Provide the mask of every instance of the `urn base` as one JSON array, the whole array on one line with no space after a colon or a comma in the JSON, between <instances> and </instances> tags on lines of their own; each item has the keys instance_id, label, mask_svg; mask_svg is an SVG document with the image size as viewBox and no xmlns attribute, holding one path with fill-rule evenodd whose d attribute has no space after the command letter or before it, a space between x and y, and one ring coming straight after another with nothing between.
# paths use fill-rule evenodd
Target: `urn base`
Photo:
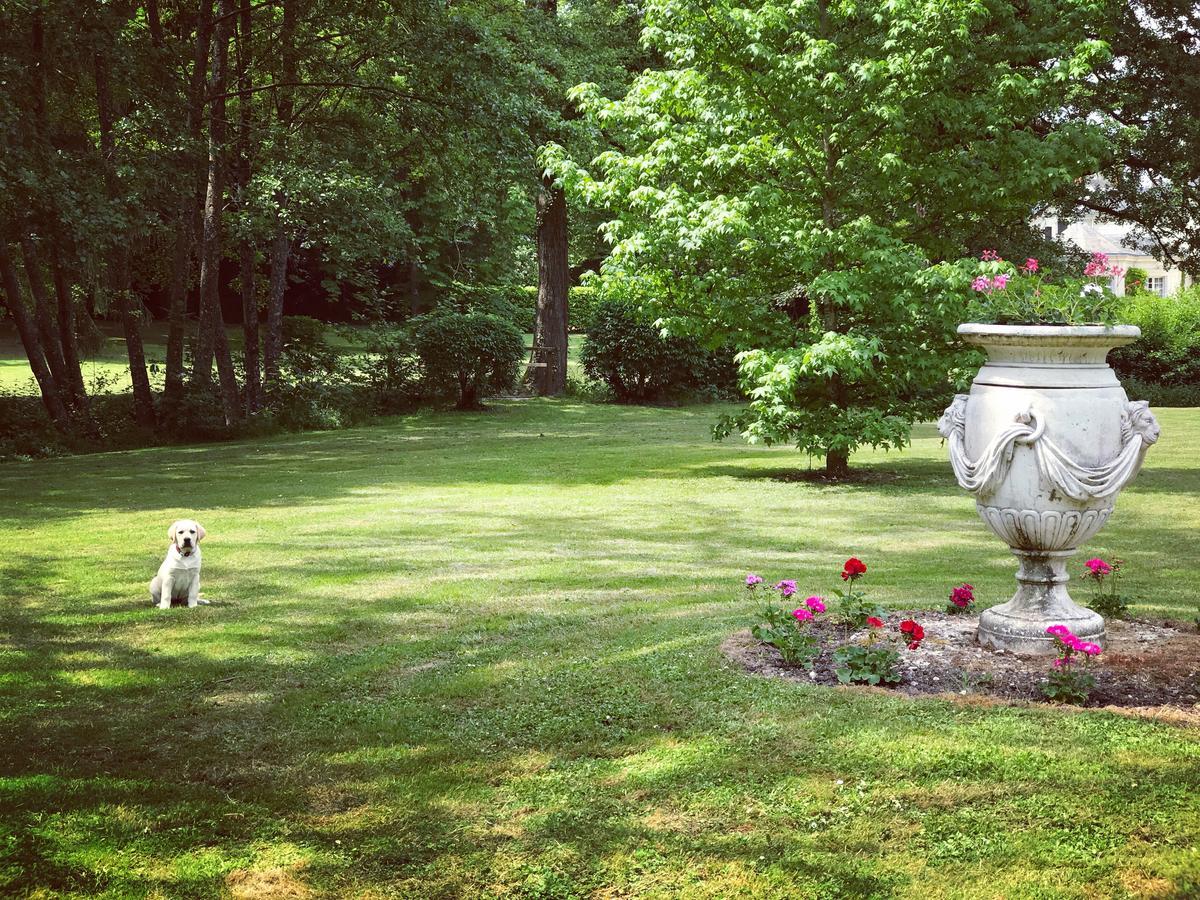
<instances>
[{"instance_id":1,"label":"urn base","mask_svg":"<svg viewBox=\"0 0 1200 900\"><path fill-rule=\"evenodd\" d=\"M1075 550L1044 552L1013 550L1021 563L1016 577L1020 586L1013 598L1003 605L986 610L981 614L977 634L978 641L983 646L1024 655L1053 655L1058 651L1055 639L1046 633L1046 628L1058 624L1064 625L1080 639L1104 645L1106 636L1103 618L1095 612L1077 605L1070 597L1065 586L1069 578L1066 569L1066 560L1075 554Z\"/></svg>"}]
</instances>

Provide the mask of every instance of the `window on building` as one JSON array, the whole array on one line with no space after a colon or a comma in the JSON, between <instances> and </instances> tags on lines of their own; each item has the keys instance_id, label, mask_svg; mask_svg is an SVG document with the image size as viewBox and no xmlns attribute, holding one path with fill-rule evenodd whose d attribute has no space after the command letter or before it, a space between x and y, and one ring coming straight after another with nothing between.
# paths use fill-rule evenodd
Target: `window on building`
<instances>
[{"instance_id":1,"label":"window on building","mask_svg":"<svg viewBox=\"0 0 1200 900\"><path fill-rule=\"evenodd\" d=\"M1051 226L1047 226L1043 228L1043 233L1046 240L1053 240L1054 238L1053 228Z\"/></svg>"},{"instance_id":2,"label":"window on building","mask_svg":"<svg viewBox=\"0 0 1200 900\"><path fill-rule=\"evenodd\" d=\"M1159 296L1165 296L1166 286L1166 280L1165 276L1148 276L1146 279L1146 290Z\"/></svg>"}]
</instances>

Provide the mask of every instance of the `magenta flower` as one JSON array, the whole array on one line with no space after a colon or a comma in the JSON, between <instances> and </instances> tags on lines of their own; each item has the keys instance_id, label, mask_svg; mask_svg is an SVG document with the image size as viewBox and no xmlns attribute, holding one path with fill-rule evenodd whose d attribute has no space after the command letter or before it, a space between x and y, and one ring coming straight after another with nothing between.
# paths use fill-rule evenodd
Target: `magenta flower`
<instances>
[{"instance_id":1,"label":"magenta flower","mask_svg":"<svg viewBox=\"0 0 1200 900\"><path fill-rule=\"evenodd\" d=\"M981 275L975 278L972 282L971 286L974 291L978 292L989 293L992 289L992 281L989 277Z\"/></svg>"},{"instance_id":2,"label":"magenta flower","mask_svg":"<svg viewBox=\"0 0 1200 900\"><path fill-rule=\"evenodd\" d=\"M813 617L813 613L808 609L802 607L794 610L792 614L796 620L801 622L811 620Z\"/></svg>"},{"instance_id":3,"label":"magenta flower","mask_svg":"<svg viewBox=\"0 0 1200 900\"><path fill-rule=\"evenodd\" d=\"M1061 638L1072 635L1065 625L1057 624L1048 627L1045 633Z\"/></svg>"},{"instance_id":4,"label":"magenta flower","mask_svg":"<svg viewBox=\"0 0 1200 900\"><path fill-rule=\"evenodd\" d=\"M1102 648L1098 644L1090 642L1082 642L1077 649L1087 655L1092 656L1098 655L1102 652Z\"/></svg>"},{"instance_id":5,"label":"magenta flower","mask_svg":"<svg viewBox=\"0 0 1200 900\"><path fill-rule=\"evenodd\" d=\"M784 599L787 598L796 593L796 584L794 580L782 580L774 586L775 589L780 591Z\"/></svg>"},{"instance_id":6,"label":"magenta flower","mask_svg":"<svg viewBox=\"0 0 1200 900\"><path fill-rule=\"evenodd\" d=\"M1053 661L1053 665L1055 668L1059 668L1070 665L1071 661L1071 657L1063 657L1061 658L1057 658Z\"/></svg>"},{"instance_id":7,"label":"magenta flower","mask_svg":"<svg viewBox=\"0 0 1200 900\"><path fill-rule=\"evenodd\" d=\"M999 261L1000 257L996 251L992 249L985 249L981 255L981 261Z\"/></svg>"},{"instance_id":8,"label":"magenta flower","mask_svg":"<svg viewBox=\"0 0 1200 900\"><path fill-rule=\"evenodd\" d=\"M1037 258L1027 258L1025 264L1021 267L1021 271L1030 274L1036 273L1040 267Z\"/></svg>"},{"instance_id":9,"label":"magenta flower","mask_svg":"<svg viewBox=\"0 0 1200 900\"><path fill-rule=\"evenodd\" d=\"M757 585L762 583L763 579L757 574L749 574L746 576L745 583L747 588L753 588Z\"/></svg>"},{"instance_id":10,"label":"magenta flower","mask_svg":"<svg viewBox=\"0 0 1200 900\"><path fill-rule=\"evenodd\" d=\"M805 604L813 613L821 613L826 611L826 607L822 597L816 596L810 596L805 600Z\"/></svg>"},{"instance_id":11,"label":"magenta flower","mask_svg":"<svg viewBox=\"0 0 1200 900\"><path fill-rule=\"evenodd\" d=\"M994 289L999 290L1004 290L1011 276L1005 273L997 274L993 281Z\"/></svg>"},{"instance_id":12,"label":"magenta flower","mask_svg":"<svg viewBox=\"0 0 1200 900\"><path fill-rule=\"evenodd\" d=\"M1097 577L1101 577L1112 573L1112 566L1100 558L1094 558L1085 562L1085 566L1091 571L1092 576Z\"/></svg>"}]
</instances>

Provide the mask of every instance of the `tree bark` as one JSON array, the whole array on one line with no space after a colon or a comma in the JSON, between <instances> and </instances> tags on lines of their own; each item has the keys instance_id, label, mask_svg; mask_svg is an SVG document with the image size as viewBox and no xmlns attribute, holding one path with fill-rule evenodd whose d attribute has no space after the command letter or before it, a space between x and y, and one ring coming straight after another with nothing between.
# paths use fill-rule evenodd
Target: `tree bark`
<instances>
[{"instance_id":1,"label":"tree bark","mask_svg":"<svg viewBox=\"0 0 1200 900\"><path fill-rule=\"evenodd\" d=\"M70 387L71 383L65 366L57 322L44 279L36 247L30 236L24 236L20 243L27 281L33 301L35 319L43 352L60 395L67 404L71 406Z\"/></svg>"},{"instance_id":2,"label":"tree bark","mask_svg":"<svg viewBox=\"0 0 1200 900\"><path fill-rule=\"evenodd\" d=\"M60 432L66 434L70 432L70 424L67 411L45 358L36 325L30 316L22 298L18 276L5 243L0 240L0 284L3 288L7 308L14 321L32 371L41 393L43 403L53 422Z\"/></svg>"},{"instance_id":3,"label":"tree bark","mask_svg":"<svg viewBox=\"0 0 1200 900\"><path fill-rule=\"evenodd\" d=\"M536 237L538 268L538 290L534 340L526 379L540 397L562 395L566 389L568 338L568 291L570 281L566 198L561 188L555 187L552 178L544 174L536 200ZM526 0L530 5L552 19L557 17L558 0Z\"/></svg>"},{"instance_id":4,"label":"tree bark","mask_svg":"<svg viewBox=\"0 0 1200 900\"><path fill-rule=\"evenodd\" d=\"M57 318L63 355L69 381L68 389L74 396L73 405L83 418L89 430L94 431L95 427L83 377L77 335L75 305L57 248L51 248L51 271L58 311Z\"/></svg>"},{"instance_id":5,"label":"tree bark","mask_svg":"<svg viewBox=\"0 0 1200 900\"><path fill-rule=\"evenodd\" d=\"M287 282L287 270L290 253L290 240L285 227L283 212L287 199L281 191L275 194L276 212L276 229L271 248L270 286L264 342L264 383L268 390L277 384L283 341L283 305ZM285 85L297 81L297 63L295 49L295 35L298 18L297 0L282 0L282 18L280 36L280 79ZM278 89L276 101L276 119L284 144L294 116L294 99L291 87Z\"/></svg>"},{"instance_id":6,"label":"tree bark","mask_svg":"<svg viewBox=\"0 0 1200 900\"><path fill-rule=\"evenodd\" d=\"M259 316L255 285L255 245L248 239L242 239L239 249L239 277L241 288L243 321L245 385L245 412L253 416L261 407L261 386L259 332ZM252 114L251 81L252 21L250 0L242 0L239 21L238 44L238 90L242 93L240 97L238 148L239 170L238 185L239 205L244 207L252 172L251 149Z\"/></svg>"},{"instance_id":7,"label":"tree bark","mask_svg":"<svg viewBox=\"0 0 1200 900\"><path fill-rule=\"evenodd\" d=\"M140 310L135 310L130 297L129 254L128 245L126 241L121 248L112 252L120 257L116 266L109 265L110 285L116 298L125 336L134 403L134 416L139 425L150 427L155 424L156 418L140 331ZM104 162L103 176L108 200L115 205L120 201L120 194L116 171L116 151L113 133L114 113L108 69L108 59L102 51L94 55L94 77L96 90L100 147Z\"/></svg>"},{"instance_id":8,"label":"tree bark","mask_svg":"<svg viewBox=\"0 0 1200 900\"><path fill-rule=\"evenodd\" d=\"M197 385L204 386L212 382L212 364L215 356L220 382L220 392L226 423L231 424L240 418L238 390L222 313L219 294L219 273L222 256L222 209L224 201L226 123L225 94L230 30L231 0L220 0L213 35L209 95L213 97L209 109L209 151L208 176L203 227L203 248L200 282L200 322L192 379Z\"/></svg>"},{"instance_id":9,"label":"tree bark","mask_svg":"<svg viewBox=\"0 0 1200 900\"><path fill-rule=\"evenodd\" d=\"M826 476L836 478L843 478L849 475L850 471L849 464L849 455L847 451L843 450L830 450L826 452L825 471Z\"/></svg>"},{"instance_id":10,"label":"tree bark","mask_svg":"<svg viewBox=\"0 0 1200 900\"><path fill-rule=\"evenodd\" d=\"M290 243L282 224L278 224L271 248L271 263L268 304L264 345L264 384L269 389L277 384L279 373L279 363L282 351L282 333L283 305L290 249Z\"/></svg>"},{"instance_id":11,"label":"tree bark","mask_svg":"<svg viewBox=\"0 0 1200 900\"><path fill-rule=\"evenodd\" d=\"M181 195L177 209L175 244L173 250L171 279L168 290L168 331L165 368L164 401L173 404L182 399L184 375L184 349L187 297L195 239L200 230L199 218L201 214L205 184L206 167L196 165L193 189ZM201 0L200 4L189 89L188 128L189 145L184 149L181 160L183 169L187 171L193 158L192 152L200 146L203 134L204 87L207 75L207 58L212 25L211 0Z\"/></svg>"},{"instance_id":12,"label":"tree bark","mask_svg":"<svg viewBox=\"0 0 1200 900\"><path fill-rule=\"evenodd\" d=\"M536 222L536 237L539 281L533 351L526 377L538 395L551 396L563 394L566 388L568 338L568 292L569 280L567 214L565 196L561 188L555 187L552 178L545 175L537 199Z\"/></svg>"}]
</instances>

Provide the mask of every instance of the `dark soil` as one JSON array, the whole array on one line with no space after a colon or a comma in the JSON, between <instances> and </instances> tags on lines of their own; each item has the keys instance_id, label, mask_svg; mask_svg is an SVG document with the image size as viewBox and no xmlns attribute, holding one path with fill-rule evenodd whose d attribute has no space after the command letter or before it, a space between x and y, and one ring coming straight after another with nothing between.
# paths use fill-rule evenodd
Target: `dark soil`
<instances>
[{"instance_id":1,"label":"dark soil","mask_svg":"<svg viewBox=\"0 0 1200 900\"><path fill-rule=\"evenodd\" d=\"M1037 687L1051 668L1051 657L1026 657L982 647L974 641L978 616L918 611L889 615L885 631L890 636L897 635L897 625L904 618L914 618L925 628L926 638L918 650L901 649L901 683L890 690L909 696L944 694L1009 701L1044 701ZM1200 721L1200 635L1195 628L1165 623L1108 620L1106 650L1088 664L1097 684L1086 706L1094 708L1147 708L1170 707ZM811 672L784 662L775 648L755 640L748 630L731 635L720 648L728 659L753 673L830 686L839 684L832 666L832 651L846 640L862 639L863 632L845 634L842 628L827 620L813 626L823 648Z\"/></svg>"}]
</instances>

